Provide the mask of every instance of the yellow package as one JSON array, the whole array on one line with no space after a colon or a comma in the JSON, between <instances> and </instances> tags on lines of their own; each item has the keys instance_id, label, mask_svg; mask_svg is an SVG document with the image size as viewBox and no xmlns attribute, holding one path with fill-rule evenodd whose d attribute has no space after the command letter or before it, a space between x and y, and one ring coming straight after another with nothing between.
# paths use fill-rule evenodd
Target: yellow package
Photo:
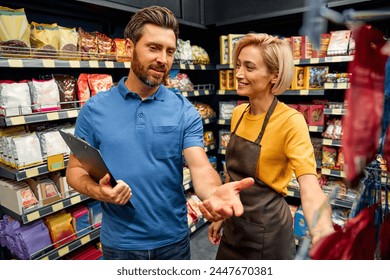
<instances>
[{"instance_id":1,"label":"yellow package","mask_svg":"<svg viewBox=\"0 0 390 280\"><path fill-rule=\"evenodd\" d=\"M0 6L0 46L2 51L2 55L8 57L25 57L30 55L30 26L23 8L21 9L12 9L5 7Z\"/></svg>"}]
</instances>

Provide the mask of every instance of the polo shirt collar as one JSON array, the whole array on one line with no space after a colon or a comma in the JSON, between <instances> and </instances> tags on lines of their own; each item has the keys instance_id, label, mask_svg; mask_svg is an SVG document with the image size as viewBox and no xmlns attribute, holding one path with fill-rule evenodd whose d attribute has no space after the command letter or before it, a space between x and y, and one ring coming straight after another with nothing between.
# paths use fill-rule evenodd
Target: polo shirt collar
<instances>
[{"instance_id":1,"label":"polo shirt collar","mask_svg":"<svg viewBox=\"0 0 390 280\"><path fill-rule=\"evenodd\" d=\"M126 98L127 95L139 97L137 93L131 91L126 87L125 82L127 79L127 77L124 77L119 81L118 86L118 90L120 94L121 94L123 98ZM160 101L164 101L165 97L165 96L164 92L167 90L165 86L161 84L156 92L151 96L146 99L154 99Z\"/></svg>"}]
</instances>

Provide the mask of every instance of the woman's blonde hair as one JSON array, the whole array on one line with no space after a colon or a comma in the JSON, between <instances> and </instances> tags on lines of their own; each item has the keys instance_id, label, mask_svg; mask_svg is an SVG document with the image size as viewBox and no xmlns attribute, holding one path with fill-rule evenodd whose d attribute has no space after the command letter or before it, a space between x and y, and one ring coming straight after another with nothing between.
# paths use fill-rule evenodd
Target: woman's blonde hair
<instances>
[{"instance_id":1,"label":"woman's blonde hair","mask_svg":"<svg viewBox=\"0 0 390 280\"><path fill-rule=\"evenodd\" d=\"M294 63L290 45L287 40L263 33L249 33L239 40L236 44L234 49L233 58L234 65L238 64L237 63L238 56L243 48L249 46L253 46L258 47L263 55L263 60L270 74L277 74L277 80L272 88L272 92L277 95L282 93L291 86L293 77Z\"/></svg>"}]
</instances>

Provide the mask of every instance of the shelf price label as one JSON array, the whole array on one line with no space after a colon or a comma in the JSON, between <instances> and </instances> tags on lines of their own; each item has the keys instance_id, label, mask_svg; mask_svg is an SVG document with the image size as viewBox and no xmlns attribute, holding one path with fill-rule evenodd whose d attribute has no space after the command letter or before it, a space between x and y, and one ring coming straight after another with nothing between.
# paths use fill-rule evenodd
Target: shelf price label
<instances>
[{"instance_id":1,"label":"shelf price label","mask_svg":"<svg viewBox=\"0 0 390 280\"><path fill-rule=\"evenodd\" d=\"M64 162L64 158L63 154L56 154L58 155L49 156L47 159L48 169L50 172L58 170L64 169L65 165Z\"/></svg>"}]
</instances>

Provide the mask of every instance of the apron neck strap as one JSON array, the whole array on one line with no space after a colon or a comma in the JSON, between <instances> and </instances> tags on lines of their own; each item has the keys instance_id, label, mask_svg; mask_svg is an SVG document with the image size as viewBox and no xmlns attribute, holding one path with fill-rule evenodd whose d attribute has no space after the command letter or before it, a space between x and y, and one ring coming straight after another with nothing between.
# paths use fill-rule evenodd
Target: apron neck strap
<instances>
[{"instance_id":1,"label":"apron neck strap","mask_svg":"<svg viewBox=\"0 0 390 280\"><path fill-rule=\"evenodd\" d=\"M262 128L258 136L258 137L255 142L257 144L259 144L262 138L265 131L265 129L274 110L277 104L278 101L275 95L274 98L274 99L271 105L268 110L262 126Z\"/></svg>"},{"instance_id":2,"label":"apron neck strap","mask_svg":"<svg viewBox=\"0 0 390 280\"><path fill-rule=\"evenodd\" d=\"M233 132L235 134L238 127L245 113L246 112L247 112L250 106L250 105L249 103L243 112L234 129Z\"/></svg>"}]
</instances>

